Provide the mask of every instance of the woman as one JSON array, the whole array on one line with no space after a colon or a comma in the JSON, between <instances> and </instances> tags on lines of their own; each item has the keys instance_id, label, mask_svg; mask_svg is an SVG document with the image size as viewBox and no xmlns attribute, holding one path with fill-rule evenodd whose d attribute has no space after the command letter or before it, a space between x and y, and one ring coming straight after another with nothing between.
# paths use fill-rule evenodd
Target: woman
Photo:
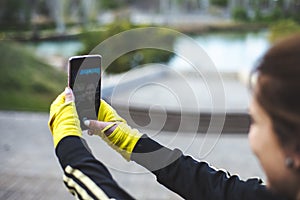
<instances>
[{"instance_id":1,"label":"woman","mask_svg":"<svg viewBox=\"0 0 300 200\"><path fill-rule=\"evenodd\" d=\"M295 35L276 44L265 54L256 70L258 77L253 90L253 97L250 107L250 114L253 119L249 135L249 140L253 151L258 158L267 176L267 184L263 186L259 179L240 180L237 176L230 176L227 172L217 171L209 166L206 162L198 162L188 156L184 156L179 149L171 150L163 146L134 129L130 128L124 120L105 102L101 101L98 120L85 120L85 125L89 127L89 135L98 134L127 160L132 160L150 170L157 178L158 182L187 199L215 199L244 200L248 199L265 200L300 200L300 105L300 47L300 35ZM53 136L56 153L65 172L64 182L71 192L83 199L93 198L98 199L112 198L119 199L129 199L133 198L116 184L103 164L96 160L90 152L85 148L85 144L81 137L81 132L71 90L67 88L65 94L61 94L51 105L49 126Z\"/></svg>"}]
</instances>

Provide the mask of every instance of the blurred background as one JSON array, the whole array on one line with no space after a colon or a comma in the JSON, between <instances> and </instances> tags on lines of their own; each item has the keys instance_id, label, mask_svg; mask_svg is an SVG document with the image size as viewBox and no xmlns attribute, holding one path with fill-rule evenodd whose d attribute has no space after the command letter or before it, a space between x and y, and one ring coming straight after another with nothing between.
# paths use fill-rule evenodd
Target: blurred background
<instances>
[{"instance_id":1,"label":"blurred background","mask_svg":"<svg viewBox=\"0 0 300 200\"><path fill-rule=\"evenodd\" d=\"M1 0L0 5L0 156L0 199L72 199L61 182L61 173L53 151L51 135L47 128L48 110L53 99L63 90L67 83L67 61L70 56L88 54L99 44L114 35L127 30L146 27L163 27L172 29L184 34L203 49L214 64L217 74L204 75L195 71L190 63L173 52L191 52L195 51L185 37L172 39L171 47L174 51L167 51L156 49L144 49L131 51L121 56L104 68L102 79L102 97L111 103L131 125L137 127L171 148L179 147L197 159L206 159L218 167L225 168L245 178L252 176L265 177L247 144L247 134L249 127L248 107L251 94L248 88L249 74L266 50L275 42L288 35L300 32L300 0L139 0ZM154 177L141 168L132 163L126 163L96 138L86 138L101 160L108 165L117 181L138 199L179 199L181 198L156 183ZM222 128L214 133L207 133L213 114L218 119L223 120ZM209 70L196 53L193 59L198 60L200 73ZM216 96L207 82L219 83L220 96ZM167 40L170 36L168 30L157 35L158 40ZM213 98L219 98L224 101L224 105L214 109ZM122 41L118 44L122 47Z\"/></svg>"},{"instance_id":2,"label":"blurred background","mask_svg":"<svg viewBox=\"0 0 300 200\"><path fill-rule=\"evenodd\" d=\"M66 75L66 61L71 55L87 54L97 45L107 38L120 32L134 28L152 26L167 27L177 30L194 38L204 49L215 63L218 70L228 72L238 72L245 71L254 66L255 62L268 47L273 42L279 38L299 30L300 13L299 8L299 0L183 0L156 0L152 1L116 0L88 0L84 1L54 0L1 0L0 5L0 50L2 55L0 93L1 98L0 109L5 110L25 110L46 111L51 99L64 87ZM168 63L174 68L185 68L184 63L170 52L143 50L129 53L115 61L104 73L111 74L118 74L148 63ZM184 42L175 40L173 48L185 49Z\"/></svg>"}]
</instances>

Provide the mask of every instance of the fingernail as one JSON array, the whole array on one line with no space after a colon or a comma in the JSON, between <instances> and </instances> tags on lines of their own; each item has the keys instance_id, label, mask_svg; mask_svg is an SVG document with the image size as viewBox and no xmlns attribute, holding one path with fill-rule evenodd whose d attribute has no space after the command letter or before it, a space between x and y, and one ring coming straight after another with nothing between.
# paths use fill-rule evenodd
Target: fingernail
<instances>
[{"instance_id":1,"label":"fingernail","mask_svg":"<svg viewBox=\"0 0 300 200\"><path fill-rule=\"evenodd\" d=\"M85 120L84 123L85 126L89 127L90 124L90 120Z\"/></svg>"},{"instance_id":2,"label":"fingernail","mask_svg":"<svg viewBox=\"0 0 300 200\"><path fill-rule=\"evenodd\" d=\"M71 89L67 87L65 89L65 93L68 94L70 94L71 93Z\"/></svg>"}]
</instances>

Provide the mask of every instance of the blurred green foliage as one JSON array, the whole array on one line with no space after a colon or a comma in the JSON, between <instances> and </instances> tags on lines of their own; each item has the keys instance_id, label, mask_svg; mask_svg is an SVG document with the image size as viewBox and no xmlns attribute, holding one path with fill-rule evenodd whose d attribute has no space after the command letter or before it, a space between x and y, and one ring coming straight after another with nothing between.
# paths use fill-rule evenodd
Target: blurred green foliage
<instances>
[{"instance_id":1,"label":"blurred green foliage","mask_svg":"<svg viewBox=\"0 0 300 200\"><path fill-rule=\"evenodd\" d=\"M232 16L234 20L239 21L245 22L249 21L249 16L248 18L247 10L243 7L237 7L233 9L232 12Z\"/></svg>"},{"instance_id":2,"label":"blurred green foliage","mask_svg":"<svg viewBox=\"0 0 300 200\"><path fill-rule=\"evenodd\" d=\"M1 0L0 3L0 25L3 27L14 29L22 29L26 28L30 25L31 11L31 7L29 1L30 0L21 0L23 1L15 0Z\"/></svg>"},{"instance_id":3,"label":"blurred green foliage","mask_svg":"<svg viewBox=\"0 0 300 200\"><path fill-rule=\"evenodd\" d=\"M50 104L54 99L65 87L67 78L66 74L53 68L53 67L47 65L36 58L28 50L17 43L1 41L0 44L0 54L2 58L0 65L0 110L15 110L38 111L48 111Z\"/></svg>"},{"instance_id":4,"label":"blurred green foliage","mask_svg":"<svg viewBox=\"0 0 300 200\"><path fill-rule=\"evenodd\" d=\"M267 14L263 14L261 10L262 9L257 8L255 11L255 14L253 19L252 20L252 21L257 22L262 22L270 24L274 23L274 21L279 21L277 20L285 19L287 18L284 13L282 9L281 8L277 6L272 11Z\"/></svg>"},{"instance_id":5,"label":"blurred green foliage","mask_svg":"<svg viewBox=\"0 0 300 200\"><path fill-rule=\"evenodd\" d=\"M167 51L156 49L142 49L140 50L135 50L125 54L121 56L115 60L108 66L102 66L106 69L105 73L119 73L127 71L133 68L139 67L145 64L150 63L165 63L169 61L173 55L173 53ZM80 38L84 45L84 49L78 54L88 54L98 45L105 40L121 32L137 28L142 28L147 26L135 25L125 20L120 20L122 21L115 22L107 26L105 30L88 32L82 34ZM167 32L162 31L157 37L157 41L170 41L172 44L172 49L175 37L171 35ZM118 47L109 47L112 48L119 48L125 46L125 43L128 43L128 41L121 41L118 43ZM141 38L138 39L146 40L147 39L146 35ZM138 38L134 38L131 42L137 42Z\"/></svg>"},{"instance_id":6,"label":"blurred green foliage","mask_svg":"<svg viewBox=\"0 0 300 200\"><path fill-rule=\"evenodd\" d=\"M275 23L271 25L270 30L270 41L274 42L281 39L282 38L296 33L300 33L300 25L295 21L291 19L285 19L287 20L282 20Z\"/></svg>"},{"instance_id":7,"label":"blurred green foliage","mask_svg":"<svg viewBox=\"0 0 300 200\"><path fill-rule=\"evenodd\" d=\"M273 24L274 22L286 19L292 19L298 22L300 22L300 15L298 2L295 0L289 2L289 7L285 4L284 0L277 0L273 2L273 6L268 5L268 6L264 5L267 3L265 1L257 0L256 0L252 2L252 8L255 10L251 11L247 10L247 7L243 6L237 7L232 10L231 13L234 19L238 21L247 22L263 23L268 24Z\"/></svg>"},{"instance_id":8,"label":"blurred green foliage","mask_svg":"<svg viewBox=\"0 0 300 200\"><path fill-rule=\"evenodd\" d=\"M222 7L226 7L228 4L228 0L210 0L210 3L214 5Z\"/></svg>"},{"instance_id":9,"label":"blurred green foliage","mask_svg":"<svg viewBox=\"0 0 300 200\"><path fill-rule=\"evenodd\" d=\"M101 3L100 4L102 9L117 9L125 5L126 5L127 1L121 0L101 0Z\"/></svg>"}]
</instances>

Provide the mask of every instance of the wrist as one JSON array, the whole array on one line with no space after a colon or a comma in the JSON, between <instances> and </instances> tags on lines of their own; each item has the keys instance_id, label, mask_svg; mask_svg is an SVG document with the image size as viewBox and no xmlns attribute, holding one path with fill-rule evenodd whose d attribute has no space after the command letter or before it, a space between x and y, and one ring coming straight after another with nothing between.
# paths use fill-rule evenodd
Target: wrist
<instances>
[{"instance_id":1,"label":"wrist","mask_svg":"<svg viewBox=\"0 0 300 200\"><path fill-rule=\"evenodd\" d=\"M74 102L70 102L68 103L64 103L54 115L51 121L50 125L52 132L54 144L55 148L59 142L65 137L70 136L77 136L81 137L82 136L82 132L80 128L80 122L78 118Z\"/></svg>"}]
</instances>

